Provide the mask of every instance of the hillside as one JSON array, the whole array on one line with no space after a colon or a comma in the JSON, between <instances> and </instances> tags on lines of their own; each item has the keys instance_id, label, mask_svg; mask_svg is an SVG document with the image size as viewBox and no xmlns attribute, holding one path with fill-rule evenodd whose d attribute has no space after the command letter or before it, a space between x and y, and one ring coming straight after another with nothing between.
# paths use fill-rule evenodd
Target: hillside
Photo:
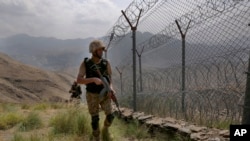
<instances>
[{"instance_id":1,"label":"hillside","mask_svg":"<svg viewBox=\"0 0 250 141\"><path fill-rule=\"evenodd\" d=\"M0 52L7 54L13 58L26 64L27 64L48 70L61 70L79 66L84 57L88 55L88 43L94 38L78 39L73 39L63 40L54 38L42 37L35 37L23 34L18 34L20 35L16 35L4 38L0 38Z\"/></svg>"},{"instance_id":2,"label":"hillside","mask_svg":"<svg viewBox=\"0 0 250 141\"><path fill-rule=\"evenodd\" d=\"M70 98L68 91L73 80L72 76L60 73L46 71L27 65L21 63L13 59L6 54L0 53L0 102L8 102L21 103L25 102L46 101L59 101Z\"/></svg>"}]
</instances>

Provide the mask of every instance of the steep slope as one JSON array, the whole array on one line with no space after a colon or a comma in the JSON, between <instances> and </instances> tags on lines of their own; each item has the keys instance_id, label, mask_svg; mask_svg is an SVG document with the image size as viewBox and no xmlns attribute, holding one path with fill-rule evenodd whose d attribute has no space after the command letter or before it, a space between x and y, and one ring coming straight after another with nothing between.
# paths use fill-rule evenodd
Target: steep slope
<instances>
[{"instance_id":1,"label":"steep slope","mask_svg":"<svg viewBox=\"0 0 250 141\"><path fill-rule=\"evenodd\" d=\"M49 101L59 101L64 100L69 98L69 94L68 91L73 80L72 76L65 74L47 71L43 70L27 65L21 63L17 61L2 53L0 53L0 102L12 102L19 103L26 102Z\"/></svg>"}]
</instances>

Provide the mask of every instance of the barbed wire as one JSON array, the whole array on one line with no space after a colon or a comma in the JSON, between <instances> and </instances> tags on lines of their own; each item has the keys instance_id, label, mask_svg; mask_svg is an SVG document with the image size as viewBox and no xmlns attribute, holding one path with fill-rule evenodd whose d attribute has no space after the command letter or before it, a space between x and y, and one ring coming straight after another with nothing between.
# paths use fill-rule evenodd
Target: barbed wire
<instances>
[{"instance_id":1,"label":"barbed wire","mask_svg":"<svg viewBox=\"0 0 250 141\"><path fill-rule=\"evenodd\" d=\"M143 9L142 13L141 11L141 16L145 15L149 10L157 4L158 0L135 0L130 3L130 4L126 9L125 11L124 11L128 18L129 18L132 25L135 24L138 18L140 10ZM125 17L121 14L121 15L116 22L112 28L108 30L107 34L106 34L102 40L106 45L110 41L110 37L112 33L114 35L112 40L110 44L110 49L112 48L112 44L115 42L117 42L125 36L129 31L130 26L126 21Z\"/></svg>"},{"instance_id":2,"label":"barbed wire","mask_svg":"<svg viewBox=\"0 0 250 141\"><path fill-rule=\"evenodd\" d=\"M241 120L242 104L246 87L246 74L244 73L247 69L250 50L250 28L248 24L250 23L250 1L244 0L240 1L226 0L216 1L210 0L192 1L194 0L180 1L172 1L162 0L146 14L138 25L138 33L148 33L146 37L141 39L136 48L140 51L144 46L144 51L142 55L142 61L143 91L138 92L137 101L138 110L157 115L164 116L169 116L177 118L184 118L181 109L181 98L182 94L181 87L182 79L181 50L182 44L181 37L175 22L176 19L182 28L186 28L188 23L190 23L186 38L186 64L185 68L186 79L186 99L185 104L188 120L202 124L211 125L221 122L239 123ZM127 41L131 33L127 33L120 41L115 43L115 47L111 51L120 49L122 53L120 57L114 58L120 61L119 67L123 68L123 94L122 101L131 102L132 92L132 69L131 64L132 54L130 49L124 50L125 37ZM113 78L115 83L120 84L120 79ZM139 75L137 79L138 82L137 86L139 89Z\"/></svg>"},{"instance_id":3,"label":"barbed wire","mask_svg":"<svg viewBox=\"0 0 250 141\"><path fill-rule=\"evenodd\" d=\"M178 19L179 22L182 28L186 26L190 20L191 22L189 28L194 28L194 26L196 26L205 22L209 19L213 18L224 12L228 12L226 10L230 11L238 5L240 5L241 6L245 4L238 1L236 2L227 0L221 1L216 1L206 0L206 2L201 4L196 6L198 7L194 9L188 13L186 13L179 18ZM164 29L157 33L149 39L137 45L137 49L139 50L143 47L145 52L152 50L159 47L171 39L176 37L179 36L179 32L174 20L175 17L169 19L173 21L167 25ZM168 7L173 6L173 3L163 5L161 2L161 6L165 9ZM144 18L144 21L149 22L145 20L148 18ZM174 7L177 7L181 4L178 5ZM154 12L157 10L153 10ZM160 24L156 24L154 25L158 25ZM210 24L212 23L211 21Z\"/></svg>"}]
</instances>

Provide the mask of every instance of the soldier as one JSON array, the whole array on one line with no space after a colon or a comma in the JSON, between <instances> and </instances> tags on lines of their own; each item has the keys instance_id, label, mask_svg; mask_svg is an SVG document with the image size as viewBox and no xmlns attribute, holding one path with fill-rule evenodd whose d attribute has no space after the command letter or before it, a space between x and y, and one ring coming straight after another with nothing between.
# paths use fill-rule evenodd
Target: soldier
<instances>
[{"instance_id":1,"label":"soldier","mask_svg":"<svg viewBox=\"0 0 250 141\"><path fill-rule=\"evenodd\" d=\"M89 48L90 53L92 54L92 58L85 58L80 67L79 72L77 78L77 83L86 85L86 96L88 107L89 112L91 116L91 122L93 133L92 131L94 141L99 141L100 139L99 118L99 105L101 106L102 110L104 110L106 117L104 123L103 129L102 130L103 140L111 140L110 133L109 135L108 129L112 123L112 122L114 118L111 103L110 94L105 95L102 99L99 95L102 89L104 88L102 80L101 81L100 76L97 72L97 67L101 74L101 75L107 79L109 83L110 87L112 93L114 93L113 86L112 88L111 71L111 66L108 60L102 58L103 52L104 50L105 52L105 47L102 42L98 40L95 40L90 43Z\"/></svg>"},{"instance_id":2,"label":"soldier","mask_svg":"<svg viewBox=\"0 0 250 141\"><path fill-rule=\"evenodd\" d=\"M73 83L69 92L70 93L72 93L70 98L70 102L74 101L72 100L74 99L78 99L79 100L82 98L80 97L82 93L80 85L79 86L75 80L74 83Z\"/></svg>"}]
</instances>

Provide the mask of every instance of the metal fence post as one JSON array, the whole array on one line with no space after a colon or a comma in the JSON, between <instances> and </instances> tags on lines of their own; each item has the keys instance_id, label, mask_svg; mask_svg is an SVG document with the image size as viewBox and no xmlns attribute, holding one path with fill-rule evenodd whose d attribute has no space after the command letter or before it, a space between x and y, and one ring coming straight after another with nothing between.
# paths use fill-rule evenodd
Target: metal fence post
<instances>
[{"instance_id":1,"label":"metal fence post","mask_svg":"<svg viewBox=\"0 0 250 141\"><path fill-rule=\"evenodd\" d=\"M133 53L133 110L136 111L137 111L136 104L136 94L137 96L136 88L137 84L136 86L136 33L137 27L141 13L142 10L141 9L138 17L137 22L135 26L132 25L128 18L123 10L121 11L124 16L129 24L131 28L132 32L133 44L132 53L133 51L132 55Z\"/></svg>"},{"instance_id":2,"label":"metal fence post","mask_svg":"<svg viewBox=\"0 0 250 141\"><path fill-rule=\"evenodd\" d=\"M139 74L140 76L139 75L140 81L140 92L144 91L143 90L142 83L142 70L141 59L142 53L144 49L145 46L144 45L140 53L139 53L137 49L136 51L137 55L139 59Z\"/></svg>"},{"instance_id":3,"label":"metal fence post","mask_svg":"<svg viewBox=\"0 0 250 141\"><path fill-rule=\"evenodd\" d=\"M181 34L182 42L182 112L184 115L186 119L186 114L183 113L186 113L185 106L185 93L186 95L185 90L185 39L187 31L191 22L191 20L190 20L186 29L184 33L183 33L179 24L177 20L175 20L176 23L179 30Z\"/></svg>"},{"instance_id":4,"label":"metal fence post","mask_svg":"<svg viewBox=\"0 0 250 141\"><path fill-rule=\"evenodd\" d=\"M123 94L122 91L123 93L123 89L122 76L122 70L121 72L117 66L116 68L120 76L120 83L121 95L123 95Z\"/></svg>"},{"instance_id":5,"label":"metal fence post","mask_svg":"<svg viewBox=\"0 0 250 141\"><path fill-rule=\"evenodd\" d=\"M109 49L110 44L113 39L114 35L114 32L112 32L110 38L109 42L106 48L105 57L105 59L107 59L108 47Z\"/></svg>"},{"instance_id":6,"label":"metal fence post","mask_svg":"<svg viewBox=\"0 0 250 141\"><path fill-rule=\"evenodd\" d=\"M243 108L242 124L250 124L250 51L249 53L248 67L248 71L246 72L247 76L246 88L245 95L244 103ZM250 26L250 23L247 25Z\"/></svg>"}]
</instances>

